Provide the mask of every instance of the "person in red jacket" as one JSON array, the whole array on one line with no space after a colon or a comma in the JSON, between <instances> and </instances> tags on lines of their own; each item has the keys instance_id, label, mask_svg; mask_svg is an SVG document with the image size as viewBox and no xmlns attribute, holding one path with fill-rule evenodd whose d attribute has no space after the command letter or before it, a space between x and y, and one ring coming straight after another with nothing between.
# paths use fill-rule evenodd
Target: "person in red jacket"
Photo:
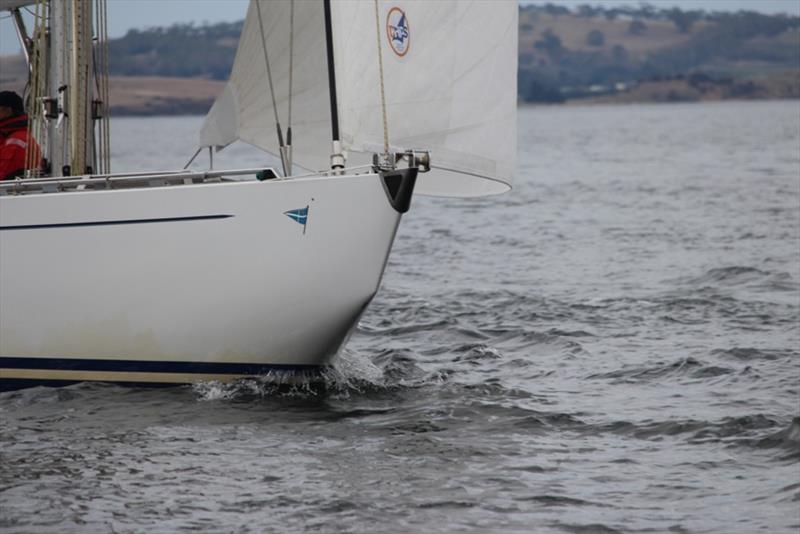
<instances>
[{"instance_id":1,"label":"person in red jacket","mask_svg":"<svg viewBox=\"0 0 800 534\"><path fill-rule=\"evenodd\" d=\"M0 181L24 175L26 163L26 151L32 150L38 168L41 164L41 153L38 145L34 139L28 137L28 118L25 112L22 98L17 93L10 91L1 91L0 96Z\"/></svg>"}]
</instances>

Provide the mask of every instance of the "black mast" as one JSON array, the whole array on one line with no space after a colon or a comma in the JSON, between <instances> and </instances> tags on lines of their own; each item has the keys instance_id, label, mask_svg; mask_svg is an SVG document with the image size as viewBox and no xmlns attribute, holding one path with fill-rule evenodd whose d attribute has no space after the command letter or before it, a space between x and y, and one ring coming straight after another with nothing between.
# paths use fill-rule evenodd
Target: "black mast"
<instances>
[{"instance_id":1,"label":"black mast","mask_svg":"<svg viewBox=\"0 0 800 534\"><path fill-rule=\"evenodd\" d=\"M339 141L338 109L336 87L334 63L334 57L331 16L330 0L323 0L324 7L325 27L327 55L329 86L331 113L332 141Z\"/></svg>"}]
</instances>

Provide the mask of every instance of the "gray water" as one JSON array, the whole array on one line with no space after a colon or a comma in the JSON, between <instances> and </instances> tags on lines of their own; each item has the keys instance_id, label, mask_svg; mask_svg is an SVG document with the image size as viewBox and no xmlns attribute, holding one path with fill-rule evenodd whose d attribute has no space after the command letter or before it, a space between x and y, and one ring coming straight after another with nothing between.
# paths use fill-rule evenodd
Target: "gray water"
<instances>
[{"instance_id":1,"label":"gray water","mask_svg":"<svg viewBox=\"0 0 800 534\"><path fill-rule=\"evenodd\" d=\"M799 532L800 516L800 102L525 108L519 112L519 174L512 193L482 200L417 199L402 224L382 288L325 385L286 391L252 379L229 387L212 384L155 390L84 384L60 389L38 388L0 395L0 530L7 532L493 532L607 533L612 532ZM113 128L116 170L183 166L190 155L199 118L118 119ZM237 147L220 163L245 166L262 162L254 151Z\"/></svg>"}]
</instances>

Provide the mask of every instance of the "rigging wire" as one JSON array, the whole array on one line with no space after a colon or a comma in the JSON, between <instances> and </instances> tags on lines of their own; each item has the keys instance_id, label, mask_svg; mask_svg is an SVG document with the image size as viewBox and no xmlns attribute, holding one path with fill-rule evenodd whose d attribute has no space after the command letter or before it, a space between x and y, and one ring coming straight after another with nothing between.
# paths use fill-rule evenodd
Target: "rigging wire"
<instances>
[{"instance_id":1,"label":"rigging wire","mask_svg":"<svg viewBox=\"0 0 800 534\"><path fill-rule=\"evenodd\" d=\"M264 30L260 5L261 1L257 0L255 1L258 17L259 27L261 35L262 48L264 53L271 99L273 108L273 112L275 116L279 145L282 149L285 145L284 144L277 108L273 83L268 53L267 51L266 38Z\"/></svg>"},{"instance_id":2,"label":"rigging wire","mask_svg":"<svg viewBox=\"0 0 800 534\"><path fill-rule=\"evenodd\" d=\"M96 15L95 19L97 42L95 48L99 60L95 64L95 79L98 95L100 114L98 126L100 139L100 152L97 158L98 164L104 173L110 173L110 144L109 89L109 63L107 21L107 0L96 0Z\"/></svg>"},{"instance_id":3,"label":"rigging wire","mask_svg":"<svg viewBox=\"0 0 800 534\"><path fill-rule=\"evenodd\" d=\"M96 107L94 101L102 102L101 77L97 74L101 70L102 60L102 52L100 48L100 0L95 0L95 6L96 16L94 20L95 25L94 30L94 41L91 52L92 68L94 75L95 95L97 99L93 99L92 108L92 115L94 121L98 119L95 115ZM95 148L95 158L98 163L95 171L98 173L105 173L103 156L104 148L103 122L99 119L97 126L99 142L94 134L95 128L92 128L93 133L92 140L98 144Z\"/></svg>"},{"instance_id":4,"label":"rigging wire","mask_svg":"<svg viewBox=\"0 0 800 534\"><path fill-rule=\"evenodd\" d=\"M43 132L43 110L40 104L44 95L46 75L46 62L42 56L45 49L46 31L46 23L48 6L43 0L39 0L35 6L33 33L31 41L30 74L28 100L28 121L27 128L28 142L25 153L25 177L38 177L41 170L41 153L37 146L37 141L44 143Z\"/></svg>"},{"instance_id":5,"label":"rigging wire","mask_svg":"<svg viewBox=\"0 0 800 534\"><path fill-rule=\"evenodd\" d=\"M290 148L292 144L292 103L293 63L293 46L294 24L294 0L290 0L289 49L289 54L288 107L287 140L287 144ZM291 164L291 155L288 160Z\"/></svg>"},{"instance_id":6,"label":"rigging wire","mask_svg":"<svg viewBox=\"0 0 800 534\"><path fill-rule=\"evenodd\" d=\"M72 158L72 145L69 141L70 124L71 120L69 116L67 93L67 89L69 82L69 62L66 55L69 41L68 34L69 21L68 20L68 11L63 2L62 7L58 12L60 15L60 19L57 24L63 30L59 32L61 35L61 48L60 61L56 62L60 65L58 76L59 83L62 84L58 89L59 93L58 98L63 105L57 125L57 130L60 130L61 140L60 139L62 172L64 171L64 167L70 167L70 163Z\"/></svg>"},{"instance_id":7,"label":"rigging wire","mask_svg":"<svg viewBox=\"0 0 800 534\"><path fill-rule=\"evenodd\" d=\"M289 80L288 125L286 142L284 142L283 131L281 127L277 107L276 98L266 42L266 34L264 30L260 4L260 0L256 0L256 7L258 18L262 47L264 55L273 110L275 117L279 149L284 176L289 176L292 170L291 143L291 128L292 80L294 9L294 0L290 0L289 55Z\"/></svg>"},{"instance_id":8,"label":"rigging wire","mask_svg":"<svg viewBox=\"0 0 800 534\"><path fill-rule=\"evenodd\" d=\"M105 62L104 63L104 78L105 82L104 91L105 93L104 98L106 129L106 143L107 149L106 156L107 160L106 165L108 172L111 172L111 165L110 122L110 89L109 85L110 63L110 54L108 32L108 20L107 9L108 7L107 0L102 0L103 4L103 37Z\"/></svg>"},{"instance_id":9,"label":"rigging wire","mask_svg":"<svg viewBox=\"0 0 800 534\"><path fill-rule=\"evenodd\" d=\"M34 134L34 118L38 76L38 46L32 45L28 56L29 66L29 73L28 88L30 92L28 93L26 134L27 138L27 143L25 149L24 178L31 177L33 154L33 144L31 140ZM36 13L34 16L33 41L35 42L37 34L38 24L38 13L40 6L40 2L36 2ZM21 46L26 47L25 42Z\"/></svg>"}]
</instances>

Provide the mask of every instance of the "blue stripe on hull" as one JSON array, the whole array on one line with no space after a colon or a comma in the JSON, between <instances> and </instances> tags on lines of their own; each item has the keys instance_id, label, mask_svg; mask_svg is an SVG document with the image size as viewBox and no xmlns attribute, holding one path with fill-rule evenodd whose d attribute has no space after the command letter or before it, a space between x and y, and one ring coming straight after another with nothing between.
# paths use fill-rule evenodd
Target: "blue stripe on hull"
<instances>
[{"instance_id":1,"label":"blue stripe on hull","mask_svg":"<svg viewBox=\"0 0 800 534\"><path fill-rule=\"evenodd\" d=\"M97 226L122 225L163 223L170 222L179 222L205 220L223 219L234 217L230 214L217 214L211 215L145 219L114 220L81 222L40 224L22 225L0 226L0 231L43 229L80 227Z\"/></svg>"},{"instance_id":2,"label":"blue stripe on hull","mask_svg":"<svg viewBox=\"0 0 800 534\"><path fill-rule=\"evenodd\" d=\"M252 364L246 363L190 362L180 361L159 361L92 359L53 358L5 357L0 357L0 368L28 369L71 370L98 371L173 373L200 373L245 374L257 375L272 371L306 371L321 368L317 365Z\"/></svg>"},{"instance_id":3,"label":"blue stripe on hull","mask_svg":"<svg viewBox=\"0 0 800 534\"><path fill-rule=\"evenodd\" d=\"M65 375L79 376L81 372L92 373L103 372L112 373L121 380L103 380L105 381L133 386L171 386L188 383L192 380L175 380L167 374L186 375L197 375L199 380L208 375L229 375L234 378L242 375L253 376L261 376L270 373L300 374L304 377L311 378L319 374L323 367L319 365L295 365L205 362L159 361L91 359L8 357L0 357L0 392L44 385L57 387L88 380L72 380L56 378L38 378L7 376L21 373L13 371L22 369L22 375L45 371L64 372ZM125 373L148 373L153 375L153 381L125 380ZM164 374L159 381L158 375Z\"/></svg>"}]
</instances>

